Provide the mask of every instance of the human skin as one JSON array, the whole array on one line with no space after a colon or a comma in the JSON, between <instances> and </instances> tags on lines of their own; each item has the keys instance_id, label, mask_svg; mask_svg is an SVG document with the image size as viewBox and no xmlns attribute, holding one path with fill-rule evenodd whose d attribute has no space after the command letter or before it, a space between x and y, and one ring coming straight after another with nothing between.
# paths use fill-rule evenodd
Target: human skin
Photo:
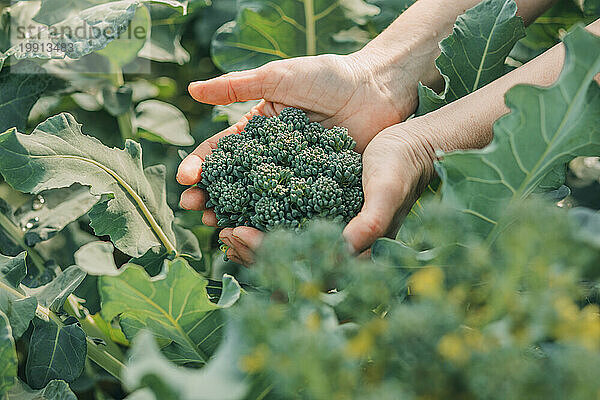
<instances>
[{"instance_id":1,"label":"human skin","mask_svg":"<svg viewBox=\"0 0 600 400\"><path fill-rule=\"evenodd\" d=\"M444 140L430 139L425 127L436 125L421 118L385 129L404 120L413 113L417 105L417 85L419 81L434 87L442 81L433 61L439 54L438 42L450 32L456 17L479 2L478 0L461 0L450 2L439 0L419 0L396 20L388 29L359 52L346 56L329 55L299 58L274 62L254 70L228 74L205 82L195 82L190 85L190 93L198 101L211 104L221 104L258 99L264 100L237 124L205 141L180 164L177 180L184 185L195 185L200 179L202 162L223 136L241 131L252 115L261 114L269 116L277 115L285 106L292 106L306 110L310 119L321 123L327 127L337 125L346 127L357 142L357 150L363 152L365 200L365 206L359 215L346 227L345 236L356 252L368 248L376 238L393 232L399 221L433 173L432 159L435 149L446 150L453 146L438 146ZM221 239L230 246L228 254L233 260L246 264L252 261L253 251L262 239L262 233L252 228L240 227L233 229L223 229ZM519 1L519 13L528 23L552 4L551 0ZM183 193L180 205L186 209L203 210L207 194L198 188L192 187ZM397 150L399 174L382 168L382 160L376 161L378 157L385 157L384 146ZM481 131L474 130L478 140L463 139L449 140L447 144L462 143L468 146L454 148L473 148L488 143L479 138ZM386 210L378 208L391 206L380 197L386 197L392 187L393 199L402 198L404 205ZM206 210L202 219L207 225L216 226L216 216L212 210Z\"/></svg>"}]
</instances>

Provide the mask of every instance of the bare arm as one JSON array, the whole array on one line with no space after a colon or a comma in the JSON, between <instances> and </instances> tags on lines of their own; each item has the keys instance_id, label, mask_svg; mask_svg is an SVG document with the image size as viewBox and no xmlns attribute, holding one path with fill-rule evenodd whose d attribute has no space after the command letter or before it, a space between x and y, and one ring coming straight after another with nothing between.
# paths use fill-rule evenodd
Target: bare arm
<instances>
[{"instance_id":1,"label":"bare arm","mask_svg":"<svg viewBox=\"0 0 600 400\"><path fill-rule=\"evenodd\" d=\"M451 33L456 19L467 10L479 4L481 0L419 0L402 14L382 33L368 44L361 52L369 54L368 58L377 61L377 73L386 78L385 84L396 90L400 90L412 96L416 96L416 83L420 81L430 87L441 89L441 77L435 66L435 59L440 55L439 42ZM527 25L533 22L540 15L552 6L557 0L516 0L518 10L517 14L522 17ZM408 75L413 76L414 88L407 88L401 77Z\"/></svg>"},{"instance_id":2,"label":"bare arm","mask_svg":"<svg viewBox=\"0 0 600 400\"><path fill-rule=\"evenodd\" d=\"M399 219L406 215L425 186L434 174L433 164L437 150L450 151L485 147L493 138L492 126L495 121L509 111L504 102L504 94L515 85L522 84L549 86L557 80L564 62L564 45L559 44L530 62L467 96L428 114L391 127L383 131L374 138L365 151L363 155L365 203L362 211L345 229L344 235L357 251L367 249L377 238L394 232ZM590 32L600 35L600 19L587 27ZM595 78L600 84L600 74Z\"/></svg>"}]
</instances>

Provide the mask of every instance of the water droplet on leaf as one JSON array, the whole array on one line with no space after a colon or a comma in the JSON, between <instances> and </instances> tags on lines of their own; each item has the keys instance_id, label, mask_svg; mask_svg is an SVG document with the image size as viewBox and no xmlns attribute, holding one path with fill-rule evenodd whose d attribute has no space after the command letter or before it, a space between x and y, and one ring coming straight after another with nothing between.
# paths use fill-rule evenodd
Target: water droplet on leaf
<instances>
[{"instance_id":1,"label":"water droplet on leaf","mask_svg":"<svg viewBox=\"0 0 600 400\"><path fill-rule=\"evenodd\" d=\"M32 204L32 209L35 211L39 210L44 207L45 203L45 198L41 195L37 195Z\"/></svg>"}]
</instances>

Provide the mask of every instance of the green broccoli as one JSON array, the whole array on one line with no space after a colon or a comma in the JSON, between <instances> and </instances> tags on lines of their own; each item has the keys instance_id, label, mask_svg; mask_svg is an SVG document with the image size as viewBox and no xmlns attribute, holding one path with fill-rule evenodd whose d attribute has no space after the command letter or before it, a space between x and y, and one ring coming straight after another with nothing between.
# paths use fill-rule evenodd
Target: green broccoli
<instances>
[{"instance_id":1,"label":"green broccoli","mask_svg":"<svg viewBox=\"0 0 600 400\"><path fill-rule=\"evenodd\" d=\"M207 207L214 207L219 226L230 227L245 225L268 231L277 227L290 228L302 228L308 220L315 218L325 218L340 222L347 222L359 212L363 203L361 155L353 151L356 144L345 128L337 127L326 129L318 123L310 122L303 111L295 108L286 108L276 117L255 116L251 119L243 132L220 139L217 147L206 159L203 165L202 178L198 186L206 190L209 196Z\"/></svg>"}]
</instances>

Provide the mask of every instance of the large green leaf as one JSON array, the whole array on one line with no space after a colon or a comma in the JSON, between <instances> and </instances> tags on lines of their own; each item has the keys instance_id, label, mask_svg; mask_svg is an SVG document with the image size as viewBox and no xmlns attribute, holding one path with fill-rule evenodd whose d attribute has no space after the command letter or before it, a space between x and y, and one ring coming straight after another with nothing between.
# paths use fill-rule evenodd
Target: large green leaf
<instances>
[{"instance_id":1,"label":"large green leaf","mask_svg":"<svg viewBox=\"0 0 600 400\"><path fill-rule=\"evenodd\" d=\"M138 134L142 137L148 140L180 146L190 146L194 144L194 139L190 134L190 126L184 114L176 107L168 103L157 100L148 100L139 104L136 108L136 124L138 127Z\"/></svg>"},{"instance_id":2,"label":"large green leaf","mask_svg":"<svg viewBox=\"0 0 600 400\"><path fill-rule=\"evenodd\" d=\"M48 383L43 389L37 390L33 390L24 383L18 380L11 390L8 393L6 400L77 400L77 398L71 390L66 382L59 380L54 380Z\"/></svg>"},{"instance_id":3,"label":"large green leaf","mask_svg":"<svg viewBox=\"0 0 600 400\"><path fill-rule=\"evenodd\" d=\"M124 384L131 391L145 386L154 393L157 399L173 400L242 400L248 389L248 383L244 374L239 369L236 361L238 356L242 341L239 330L228 327L227 332L222 344L206 367L199 370L179 367L172 364L161 354L153 337L147 332L143 332L134 339L129 360L123 375Z\"/></svg>"},{"instance_id":4,"label":"large green leaf","mask_svg":"<svg viewBox=\"0 0 600 400\"><path fill-rule=\"evenodd\" d=\"M4 131L10 128L25 129L28 116L33 106L43 93L49 87L50 79L44 69L32 62L25 60L0 72L0 131Z\"/></svg>"},{"instance_id":5,"label":"large green leaf","mask_svg":"<svg viewBox=\"0 0 600 400\"><path fill-rule=\"evenodd\" d=\"M109 235L117 248L130 256L138 257L153 247L164 245L168 251L174 251L175 236L172 228L173 214L166 202L163 167L151 167L152 176L161 175L161 179L147 177L142 165L141 146L134 141L126 141L125 150L107 148L95 138L82 134L81 127L70 114L62 114L51 118L37 127L30 136L10 130L0 135L0 172L11 186L23 192L38 193L44 190L71 186L74 182L89 186L93 195L104 195L103 201L94 206L90 212L91 224L98 235Z\"/></svg>"},{"instance_id":6,"label":"large green leaf","mask_svg":"<svg viewBox=\"0 0 600 400\"><path fill-rule=\"evenodd\" d=\"M522 85L516 86L507 93L506 102L512 112L498 120L494 126L494 142L483 150L462 151L446 155L437 167L443 181L442 191L444 200L471 217L483 233L501 229L500 219L508 204L521 201L537 189L542 182L546 182L548 174L552 173L575 157L582 155L597 155L600 151L600 88L593 78L600 70L600 52L589 50L600 48L600 38L578 27L565 37L566 55L564 67L559 79L552 87L544 88Z\"/></svg>"},{"instance_id":7,"label":"large green leaf","mask_svg":"<svg viewBox=\"0 0 600 400\"><path fill-rule=\"evenodd\" d=\"M57 324L52 321L44 321L35 317L33 321L34 329L30 341L26 367L27 382L33 389L43 389L52 379L60 379L71 382L80 376L83 370L87 352L86 335L78 323L67 325Z\"/></svg>"},{"instance_id":8,"label":"large green leaf","mask_svg":"<svg viewBox=\"0 0 600 400\"><path fill-rule=\"evenodd\" d=\"M127 29L134 15L139 3L137 0L122 0L110 2L85 9L54 25L53 29L41 30L35 38L26 39L16 44L6 52L6 56L14 56L18 59L27 58L79 58L105 47ZM83 26L92 28L99 32L110 32L114 34L85 35L78 33L77 29ZM28 43L41 43L47 45L39 46L27 46Z\"/></svg>"},{"instance_id":9,"label":"large green leaf","mask_svg":"<svg viewBox=\"0 0 600 400\"><path fill-rule=\"evenodd\" d=\"M240 296L240 288L237 282L224 286L222 297L226 303L217 304L211 301L206 289L208 281L200 275L182 258L174 261L165 263L165 268L162 274L154 278L150 277L143 268L133 264L124 267L121 274L117 276L102 276L99 281L99 288L102 300L102 314L108 322L119 315L120 324L127 338L132 339L141 329L149 330L166 344L164 351L171 360L181 364L205 364L219 344L223 323L220 309L231 305ZM234 282L233 277L225 276L224 280Z\"/></svg>"},{"instance_id":10,"label":"large green leaf","mask_svg":"<svg viewBox=\"0 0 600 400\"><path fill-rule=\"evenodd\" d=\"M212 43L212 53L215 64L224 71L228 71L253 68L274 60L299 56L326 53L347 53L356 49L363 43L359 41L345 40L343 44L336 40L336 36L351 29L356 33L360 25L366 23L369 16L377 15L380 11L378 7L366 3L362 0L284 0L276 2L268 0L238 0L238 14L236 20L226 23L217 32Z\"/></svg>"},{"instance_id":11,"label":"large green leaf","mask_svg":"<svg viewBox=\"0 0 600 400\"><path fill-rule=\"evenodd\" d=\"M0 310L0 398L4 398L5 393L14 385L17 375L18 360L10 324L7 317Z\"/></svg>"},{"instance_id":12,"label":"large green leaf","mask_svg":"<svg viewBox=\"0 0 600 400\"><path fill-rule=\"evenodd\" d=\"M485 0L457 18L452 35L440 42L441 54L436 61L436 65L447 83L444 92L440 95L423 85L419 83L419 106L416 115L423 115L470 93L502 76L506 72L505 61L515 43L525 35L524 26L522 20L516 16L517 6L514 0Z\"/></svg>"}]
</instances>

